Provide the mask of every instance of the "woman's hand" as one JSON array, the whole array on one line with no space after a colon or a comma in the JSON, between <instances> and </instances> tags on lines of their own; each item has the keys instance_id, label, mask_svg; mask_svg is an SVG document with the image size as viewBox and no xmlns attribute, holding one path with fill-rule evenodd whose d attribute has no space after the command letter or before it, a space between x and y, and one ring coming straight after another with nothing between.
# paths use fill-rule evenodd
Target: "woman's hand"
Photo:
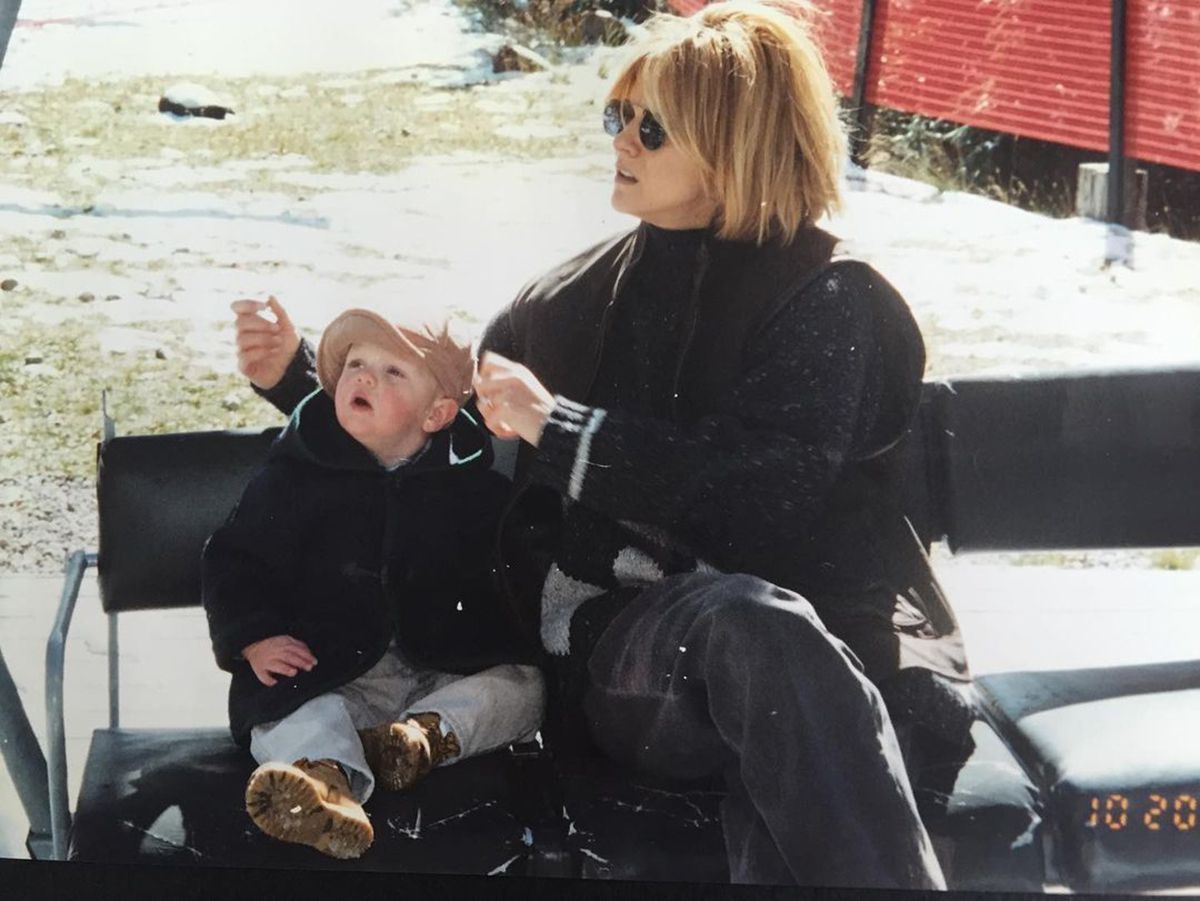
<instances>
[{"instance_id":1,"label":"woman's hand","mask_svg":"<svg viewBox=\"0 0 1200 901\"><path fill-rule=\"evenodd\" d=\"M277 681L273 676L294 677L300 670L311 671L318 662L306 643L287 635L276 635L248 645L242 651L242 656L250 665L257 678L266 686L274 686Z\"/></svg>"},{"instance_id":2,"label":"woman's hand","mask_svg":"<svg viewBox=\"0 0 1200 901\"><path fill-rule=\"evenodd\" d=\"M239 371L261 390L269 390L278 384L299 347L300 337L283 306L272 295L267 302L245 299L234 301L230 306L236 317L235 323ZM268 309L275 316L274 322L260 313Z\"/></svg>"},{"instance_id":3,"label":"woman's hand","mask_svg":"<svg viewBox=\"0 0 1200 901\"><path fill-rule=\"evenodd\" d=\"M555 403L554 397L526 367L495 353L485 352L482 357L474 383L479 409L489 430L501 438L519 437L537 447L544 426Z\"/></svg>"}]
</instances>

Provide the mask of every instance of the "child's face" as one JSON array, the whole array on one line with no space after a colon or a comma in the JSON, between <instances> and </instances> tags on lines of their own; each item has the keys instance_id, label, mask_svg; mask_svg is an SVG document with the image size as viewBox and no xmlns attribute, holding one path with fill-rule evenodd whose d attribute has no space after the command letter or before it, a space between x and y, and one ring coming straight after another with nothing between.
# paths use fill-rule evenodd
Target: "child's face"
<instances>
[{"instance_id":1,"label":"child's face","mask_svg":"<svg viewBox=\"0 0 1200 901\"><path fill-rule=\"evenodd\" d=\"M422 365L381 346L370 343L356 343L350 347L337 384L334 398L337 420L346 431L369 450L385 465L389 466L413 454L423 446L429 433L437 430L442 424L433 413L439 393L436 382Z\"/></svg>"}]
</instances>

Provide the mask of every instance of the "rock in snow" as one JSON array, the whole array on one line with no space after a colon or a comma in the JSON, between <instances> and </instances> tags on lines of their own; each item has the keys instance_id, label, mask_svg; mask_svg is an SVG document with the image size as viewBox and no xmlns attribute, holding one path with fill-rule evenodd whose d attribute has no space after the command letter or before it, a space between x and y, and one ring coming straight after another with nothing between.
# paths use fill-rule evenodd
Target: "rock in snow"
<instances>
[{"instance_id":1,"label":"rock in snow","mask_svg":"<svg viewBox=\"0 0 1200 901\"><path fill-rule=\"evenodd\" d=\"M493 58L493 73L514 71L531 72L552 69L551 63L541 55L519 44L506 44L497 51Z\"/></svg>"},{"instance_id":2,"label":"rock in snow","mask_svg":"<svg viewBox=\"0 0 1200 901\"><path fill-rule=\"evenodd\" d=\"M173 85L165 90L159 101L158 108L159 112L167 112L182 116L198 116L221 120L233 112L223 99L206 87L194 83L182 82Z\"/></svg>"}]
</instances>

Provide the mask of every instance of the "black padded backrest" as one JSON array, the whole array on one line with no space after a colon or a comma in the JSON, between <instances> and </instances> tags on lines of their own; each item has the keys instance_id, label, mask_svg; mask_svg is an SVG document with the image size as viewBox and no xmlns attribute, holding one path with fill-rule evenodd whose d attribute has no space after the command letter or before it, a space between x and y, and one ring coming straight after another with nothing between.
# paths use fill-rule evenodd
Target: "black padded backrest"
<instances>
[{"instance_id":1,"label":"black padded backrest","mask_svg":"<svg viewBox=\"0 0 1200 901\"><path fill-rule=\"evenodd\" d=\"M99 581L102 604L106 612L189 606L200 604L200 555L206 538L225 521L254 472L263 462L278 428L259 431L241 430L116 437L101 446L98 455ZM518 441L493 441L494 469L511 478Z\"/></svg>"},{"instance_id":2,"label":"black padded backrest","mask_svg":"<svg viewBox=\"0 0 1200 901\"><path fill-rule=\"evenodd\" d=\"M101 446L98 456L99 578L101 601L106 612L199 605L200 601L200 556L206 538L225 521L255 470L260 466L278 429L259 431L224 431L116 437Z\"/></svg>"},{"instance_id":3,"label":"black padded backrest","mask_svg":"<svg viewBox=\"0 0 1200 901\"><path fill-rule=\"evenodd\" d=\"M1022 379L958 379L939 387L925 386L934 408L926 446L934 473L930 487L942 510L938 517L953 551L1188 546L1200 545L1200 369L1073 374Z\"/></svg>"}]
</instances>

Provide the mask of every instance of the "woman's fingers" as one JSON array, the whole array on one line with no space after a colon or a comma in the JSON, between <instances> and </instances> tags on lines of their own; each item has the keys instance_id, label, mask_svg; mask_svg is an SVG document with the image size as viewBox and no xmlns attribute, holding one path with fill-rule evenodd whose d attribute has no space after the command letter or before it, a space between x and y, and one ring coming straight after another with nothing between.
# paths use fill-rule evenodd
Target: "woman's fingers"
<instances>
[{"instance_id":1,"label":"woman's fingers","mask_svg":"<svg viewBox=\"0 0 1200 901\"><path fill-rule=\"evenodd\" d=\"M478 375L487 379L514 374L521 370L528 371L524 366L492 351L485 351L480 358L478 369Z\"/></svg>"},{"instance_id":2,"label":"woman's fingers","mask_svg":"<svg viewBox=\"0 0 1200 901\"><path fill-rule=\"evenodd\" d=\"M519 433L511 427L496 414L492 414L484 413L484 420L485 424L490 431L499 438L508 439L520 437Z\"/></svg>"},{"instance_id":3,"label":"woman's fingers","mask_svg":"<svg viewBox=\"0 0 1200 901\"><path fill-rule=\"evenodd\" d=\"M476 388L479 399L477 405L487 427L495 436L502 438L512 438L519 437L519 433L508 425L500 415L500 408L502 404L497 401L495 392L489 390L486 395L479 391L477 379Z\"/></svg>"},{"instance_id":4,"label":"woman's fingers","mask_svg":"<svg viewBox=\"0 0 1200 901\"><path fill-rule=\"evenodd\" d=\"M504 423L498 423L495 427L489 426L489 429L498 437L502 439L515 439L521 437L517 431L511 428Z\"/></svg>"}]
</instances>

